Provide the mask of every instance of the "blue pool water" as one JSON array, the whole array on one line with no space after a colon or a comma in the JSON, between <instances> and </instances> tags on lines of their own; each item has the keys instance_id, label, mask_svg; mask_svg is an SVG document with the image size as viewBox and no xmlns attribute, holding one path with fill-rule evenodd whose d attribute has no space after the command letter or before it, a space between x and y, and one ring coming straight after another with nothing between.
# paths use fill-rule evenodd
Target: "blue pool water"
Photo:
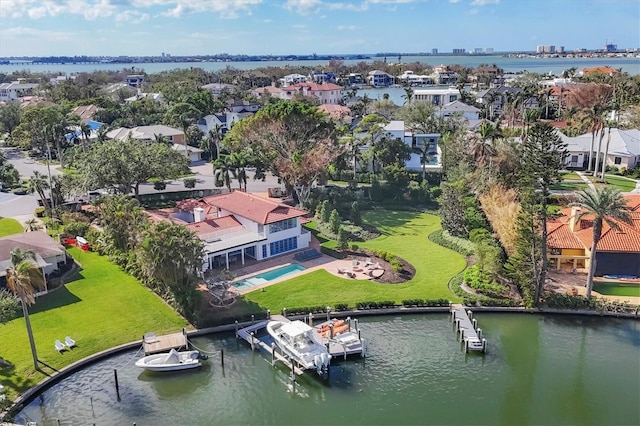
<instances>
[{"instance_id":1,"label":"blue pool water","mask_svg":"<svg viewBox=\"0 0 640 426\"><path fill-rule=\"evenodd\" d=\"M266 272L249 277L232 283L235 288L243 291L251 288L293 273L305 270L306 268L296 263L293 263L267 272Z\"/></svg>"}]
</instances>

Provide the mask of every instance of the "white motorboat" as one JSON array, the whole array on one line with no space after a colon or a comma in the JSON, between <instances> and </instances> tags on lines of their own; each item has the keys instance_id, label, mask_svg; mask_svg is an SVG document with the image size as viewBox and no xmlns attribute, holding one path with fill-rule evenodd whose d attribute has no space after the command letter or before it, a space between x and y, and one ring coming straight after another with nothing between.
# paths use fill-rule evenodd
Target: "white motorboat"
<instances>
[{"instance_id":1,"label":"white motorboat","mask_svg":"<svg viewBox=\"0 0 640 426\"><path fill-rule=\"evenodd\" d=\"M189 351L179 352L172 348L171 351L167 353L160 353L146 356L136 361L135 365L146 370L153 371L173 371L184 370L199 367L201 366L200 360L206 360L207 356L197 351Z\"/></svg>"},{"instance_id":2,"label":"white motorboat","mask_svg":"<svg viewBox=\"0 0 640 426\"><path fill-rule=\"evenodd\" d=\"M321 342L317 340L315 334L315 329L301 321L284 322L280 321L269 321L266 327L268 332L274 339L280 349L298 363L303 369L314 369L320 374L328 368L331 357L327 349Z\"/></svg>"}]
</instances>

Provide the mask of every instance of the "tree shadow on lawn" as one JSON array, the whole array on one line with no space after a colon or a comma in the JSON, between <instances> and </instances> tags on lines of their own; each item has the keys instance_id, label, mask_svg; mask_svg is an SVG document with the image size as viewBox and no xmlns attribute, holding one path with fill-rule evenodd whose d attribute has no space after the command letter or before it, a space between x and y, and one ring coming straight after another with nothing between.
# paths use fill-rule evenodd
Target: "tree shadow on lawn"
<instances>
[{"instance_id":1,"label":"tree shadow on lawn","mask_svg":"<svg viewBox=\"0 0 640 426\"><path fill-rule=\"evenodd\" d=\"M45 295L38 297L36 302L33 306L29 308L29 313L33 314L79 302L82 300L72 293L64 285L59 288Z\"/></svg>"},{"instance_id":2,"label":"tree shadow on lawn","mask_svg":"<svg viewBox=\"0 0 640 426\"><path fill-rule=\"evenodd\" d=\"M228 307L214 307L210 306L208 297L203 293L200 315L200 320L198 324L199 328L211 327L226 324L230 324L237 320L238 322L251 321L251 315L254 315L254 320L266 319L266 310L261 307L256 303L247 301L241 296L237 296L235 303Z\"/></svg>"}]
</instances>

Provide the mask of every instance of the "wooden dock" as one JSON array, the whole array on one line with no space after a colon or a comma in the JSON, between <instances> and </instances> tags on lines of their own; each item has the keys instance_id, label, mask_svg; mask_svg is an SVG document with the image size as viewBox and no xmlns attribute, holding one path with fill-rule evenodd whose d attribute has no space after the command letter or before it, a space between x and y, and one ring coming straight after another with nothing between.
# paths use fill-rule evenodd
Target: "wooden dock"
<instances>
[{"instance_id":1,"label":"wooden dock","mask_svg":"<svg viewBox=\"0 0 640 426\"><path fill-rule=\"evenodd\" d=\"M236 331L236 337L239 337L248 342L251 346L252 350L261 349L268 353L272 357L272 366L277 362L281 362L294 373L297 375L301 375L305 372L289 358L285 356L280 352L275 344L271 346L262 340L255 336L258 332L266 327L268 320L263 320L243 328ZM277 316L279 320L283 320L290 321L283 317Z\"/></svg>"},{"instance_id":2,"label":"wooden dock","mask_svg":"<svg viewBox=\"0 0 640 426\"><path fill-rule=\"evenodd\" d=\"M184 328L182 332L165 335L157 336L153 333L147 333L143 338L143 347L145 355L166 352L172 349L179 349L188 347L187 335Z\"/></svg>"},{"instance_id":3,"label":"wooden dock","mask_svg":"<svg viewBox=\"0 0 640 426\"><path fill-rule=\"evenodd\" d=\"M463 305L455 305L451 307L451 320L454 324L460 340L464 345L465 352L476 351L486 352L486 347L487 343L485 338L483 338L482 331L477 325L477 320L473 318L473 314L471 310L467 310Z\"/></svg>"}]
</instances>

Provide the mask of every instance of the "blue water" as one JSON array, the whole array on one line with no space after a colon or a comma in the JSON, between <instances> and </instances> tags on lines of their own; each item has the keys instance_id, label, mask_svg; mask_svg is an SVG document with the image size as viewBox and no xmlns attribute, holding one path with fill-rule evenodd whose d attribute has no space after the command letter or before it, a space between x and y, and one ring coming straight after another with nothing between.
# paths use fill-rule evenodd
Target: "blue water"
<instances>
[{"instance_id":1,"label":"blue water","mask_svg":"<svg viewBox=\"0 0 640 426\"><path fill-rule=\"evenodd\" d=\"M293 263L267 272L266 272L252 276L236 282L232 284L237 290L246 290L256 286L279 278L293 273L305 270L306 268L296 263Z\"/></svg>"}]
</instances>

